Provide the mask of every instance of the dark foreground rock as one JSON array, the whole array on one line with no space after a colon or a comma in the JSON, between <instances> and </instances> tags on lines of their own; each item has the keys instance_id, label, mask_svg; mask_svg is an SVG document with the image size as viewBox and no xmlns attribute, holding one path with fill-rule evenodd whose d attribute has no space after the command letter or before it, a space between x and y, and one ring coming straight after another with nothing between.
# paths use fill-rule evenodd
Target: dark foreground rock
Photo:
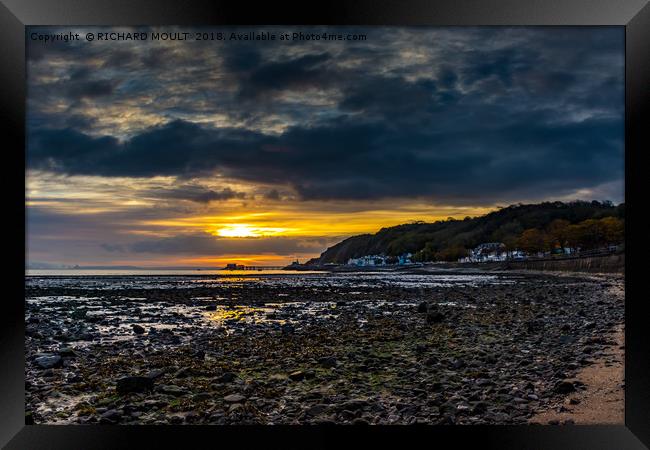
<instances>
[{"instance_id":1,"label":"dark foreground rock","mask_svg":"<svg viewBox=\"0 0 650 450\"><path fill-rule=\"evenodd\" d=\"M49 369L57 367L61 367L63 364L63 360L61 356L55 355L46 355L38 357L33 360L37 366L43 369Z\"/></svg>"},{"instance_id":2,"label":"dark foreground rock","mask_svg":"<svg viewBox=\"0 0 650 450\"><path fill-rule=\"evenodd\" d=\"M116 387L118 394L124 394L136 392L146 392L144 391L152 390L154 385L153 378L148 377L136 376L132 376L128 377L124 377L117 380Z\"/></svg>"}]
</instances>

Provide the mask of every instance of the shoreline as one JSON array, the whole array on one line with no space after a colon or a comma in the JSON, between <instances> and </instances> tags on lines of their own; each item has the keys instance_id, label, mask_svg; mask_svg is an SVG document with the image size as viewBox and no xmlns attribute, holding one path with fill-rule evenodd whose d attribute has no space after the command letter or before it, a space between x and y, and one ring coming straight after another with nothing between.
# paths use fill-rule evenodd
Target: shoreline
<instances>
[{"instance_id":1,"label":"shoreline","mask_svg":"<svg viewBox=\"0 0 650 450\"><path fill-rule=\"evenodd\" d=\"M610 291L623 288L624 278L616 275L525 273L465 272L463 277L426 277L433 274L357 274L303 278L269 278L266 282L200 283L187 285L187 279L148 280L152 286L107 280L33 280L26 286L26 360L27 420L35 423L200 424L290 424L323 423L414 424L526 424L538 411L551 409L558 398L557 387L575 376L608 346L599 338L623 320L623 304Z\"/></svg>"},{"instance_id":2,"label":"shoreline","mask_svg":"<svg viewBox=\"0 0 650 450\"><path fill-rule=\"evenodd\" d=\"M616 425L624 423L625 413L624 403L625 389L625 376L624 371L625 353L625 324L618 324L614 329L599 338L606 347L593 363L579 371L575 377L579 389L561 398L547 410L539 412L531 418L530 424L539 424L564 425L568 424L585 425ZM623 301L624 292L618 292L619 298Z\"/></svg>"},{"instance_id":3,"label":"shoreline","mask_svg":"<svg viewBox=\"0 0 650 450\"><path fill-rule=\"evenodd\" d=\"M594 362L594 364L580 371L575 378L585 388L570 394L552 406L549 410L541 412L531 418L530 424L537 425L549 424L554 425L619 425L624 423L625 410L624 405L624 327L620 326L607 338L613 343L612 349Z\"/></svg>"},{"instance_id":4,"label":"shoreline","mask_svg":"<svg viewBox=\"0 0 650 450\"><path fill-rule=\"evenodd\" d=\"M360 266L338 265L333 266L321 265L301 266L303 267L289 266L294 270L326 270L336 273L372 271L415 273L424 272L428 273L456 271L463 272L471 271L488 272L497 271L516 272L521 271L544 272L563 272L615 274L624 272L625 252L596 256L581 256L565 258L536 259L517 261L505 261L461 263L457 262L422 263L392 266Z\"/></svg>"}]
</instances>

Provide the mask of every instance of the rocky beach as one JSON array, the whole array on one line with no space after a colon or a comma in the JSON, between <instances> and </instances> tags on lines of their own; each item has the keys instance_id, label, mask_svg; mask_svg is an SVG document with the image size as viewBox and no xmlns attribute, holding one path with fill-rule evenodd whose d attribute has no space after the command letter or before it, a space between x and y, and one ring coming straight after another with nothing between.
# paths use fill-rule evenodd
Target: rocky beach
<instances>
[{"instance_id":1,"label":"rocky beach","mask_svg":"<svg viewBox=\"0 0 650 450\"><path fill-rule=\"evenodd\" d=\"M388 272L167 276L27 276L25 289L26 353L26 423L51 424L480 424L573 423L570 414L539 421L550 411L566 412L571 398L589 398L590 386L579 375L611 357L612 350L622 351L622 345L611 334L622 329L624 318L624 280L622 275L496 271L435 271L431 273ZM619 416L600 415L600 421L619 423ZM622 401L624 385L609 386Z\"/></svg>"}]
</instances>

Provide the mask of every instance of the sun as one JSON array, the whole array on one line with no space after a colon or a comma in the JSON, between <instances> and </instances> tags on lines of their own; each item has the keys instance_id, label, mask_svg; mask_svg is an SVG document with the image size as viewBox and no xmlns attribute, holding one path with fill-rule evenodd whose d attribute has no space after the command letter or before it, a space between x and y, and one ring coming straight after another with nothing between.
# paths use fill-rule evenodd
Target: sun
<instances>
[{"instance_id":1,"label":"sun","mask_svg":"<svg viewBox=\"0 0 650 450\"><path fill-rule=\"evenodd\" d=\"M259 227L248 224L224 224L212 234L222 237L228 237L232 238L237 237L261 237L278 235L288 230L285 228Z\"/></svg>"},{"instance_id":2,"label":"sun","mask_svg":"<svg viewBox=\"0 0 650 450\"><path fill-rule=\"evenodd\" d=\"M229 224L231 225L226 225L221 228L217 230L216 235L224 237L259 237L260 235L254 228L249 225L245 224Z\"/></svg>"}]
</instances>

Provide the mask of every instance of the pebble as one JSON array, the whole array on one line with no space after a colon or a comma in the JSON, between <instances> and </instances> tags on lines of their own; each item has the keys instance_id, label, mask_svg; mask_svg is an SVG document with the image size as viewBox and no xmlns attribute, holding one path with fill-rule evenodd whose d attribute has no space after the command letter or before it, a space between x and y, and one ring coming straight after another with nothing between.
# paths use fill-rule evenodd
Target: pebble
<instances>
[{"instance_id":1,"label":"pebble","mask_svg":"<svg viewBox=\"0 0 650 450\"><path fill-rule=\"evenodd\" d=\"M224 401L228 402L229 403L239 403L245 400L247 398L246 397L240 394L231 394L229 395L224 397Z\"/></svg>"}]
</instances>

